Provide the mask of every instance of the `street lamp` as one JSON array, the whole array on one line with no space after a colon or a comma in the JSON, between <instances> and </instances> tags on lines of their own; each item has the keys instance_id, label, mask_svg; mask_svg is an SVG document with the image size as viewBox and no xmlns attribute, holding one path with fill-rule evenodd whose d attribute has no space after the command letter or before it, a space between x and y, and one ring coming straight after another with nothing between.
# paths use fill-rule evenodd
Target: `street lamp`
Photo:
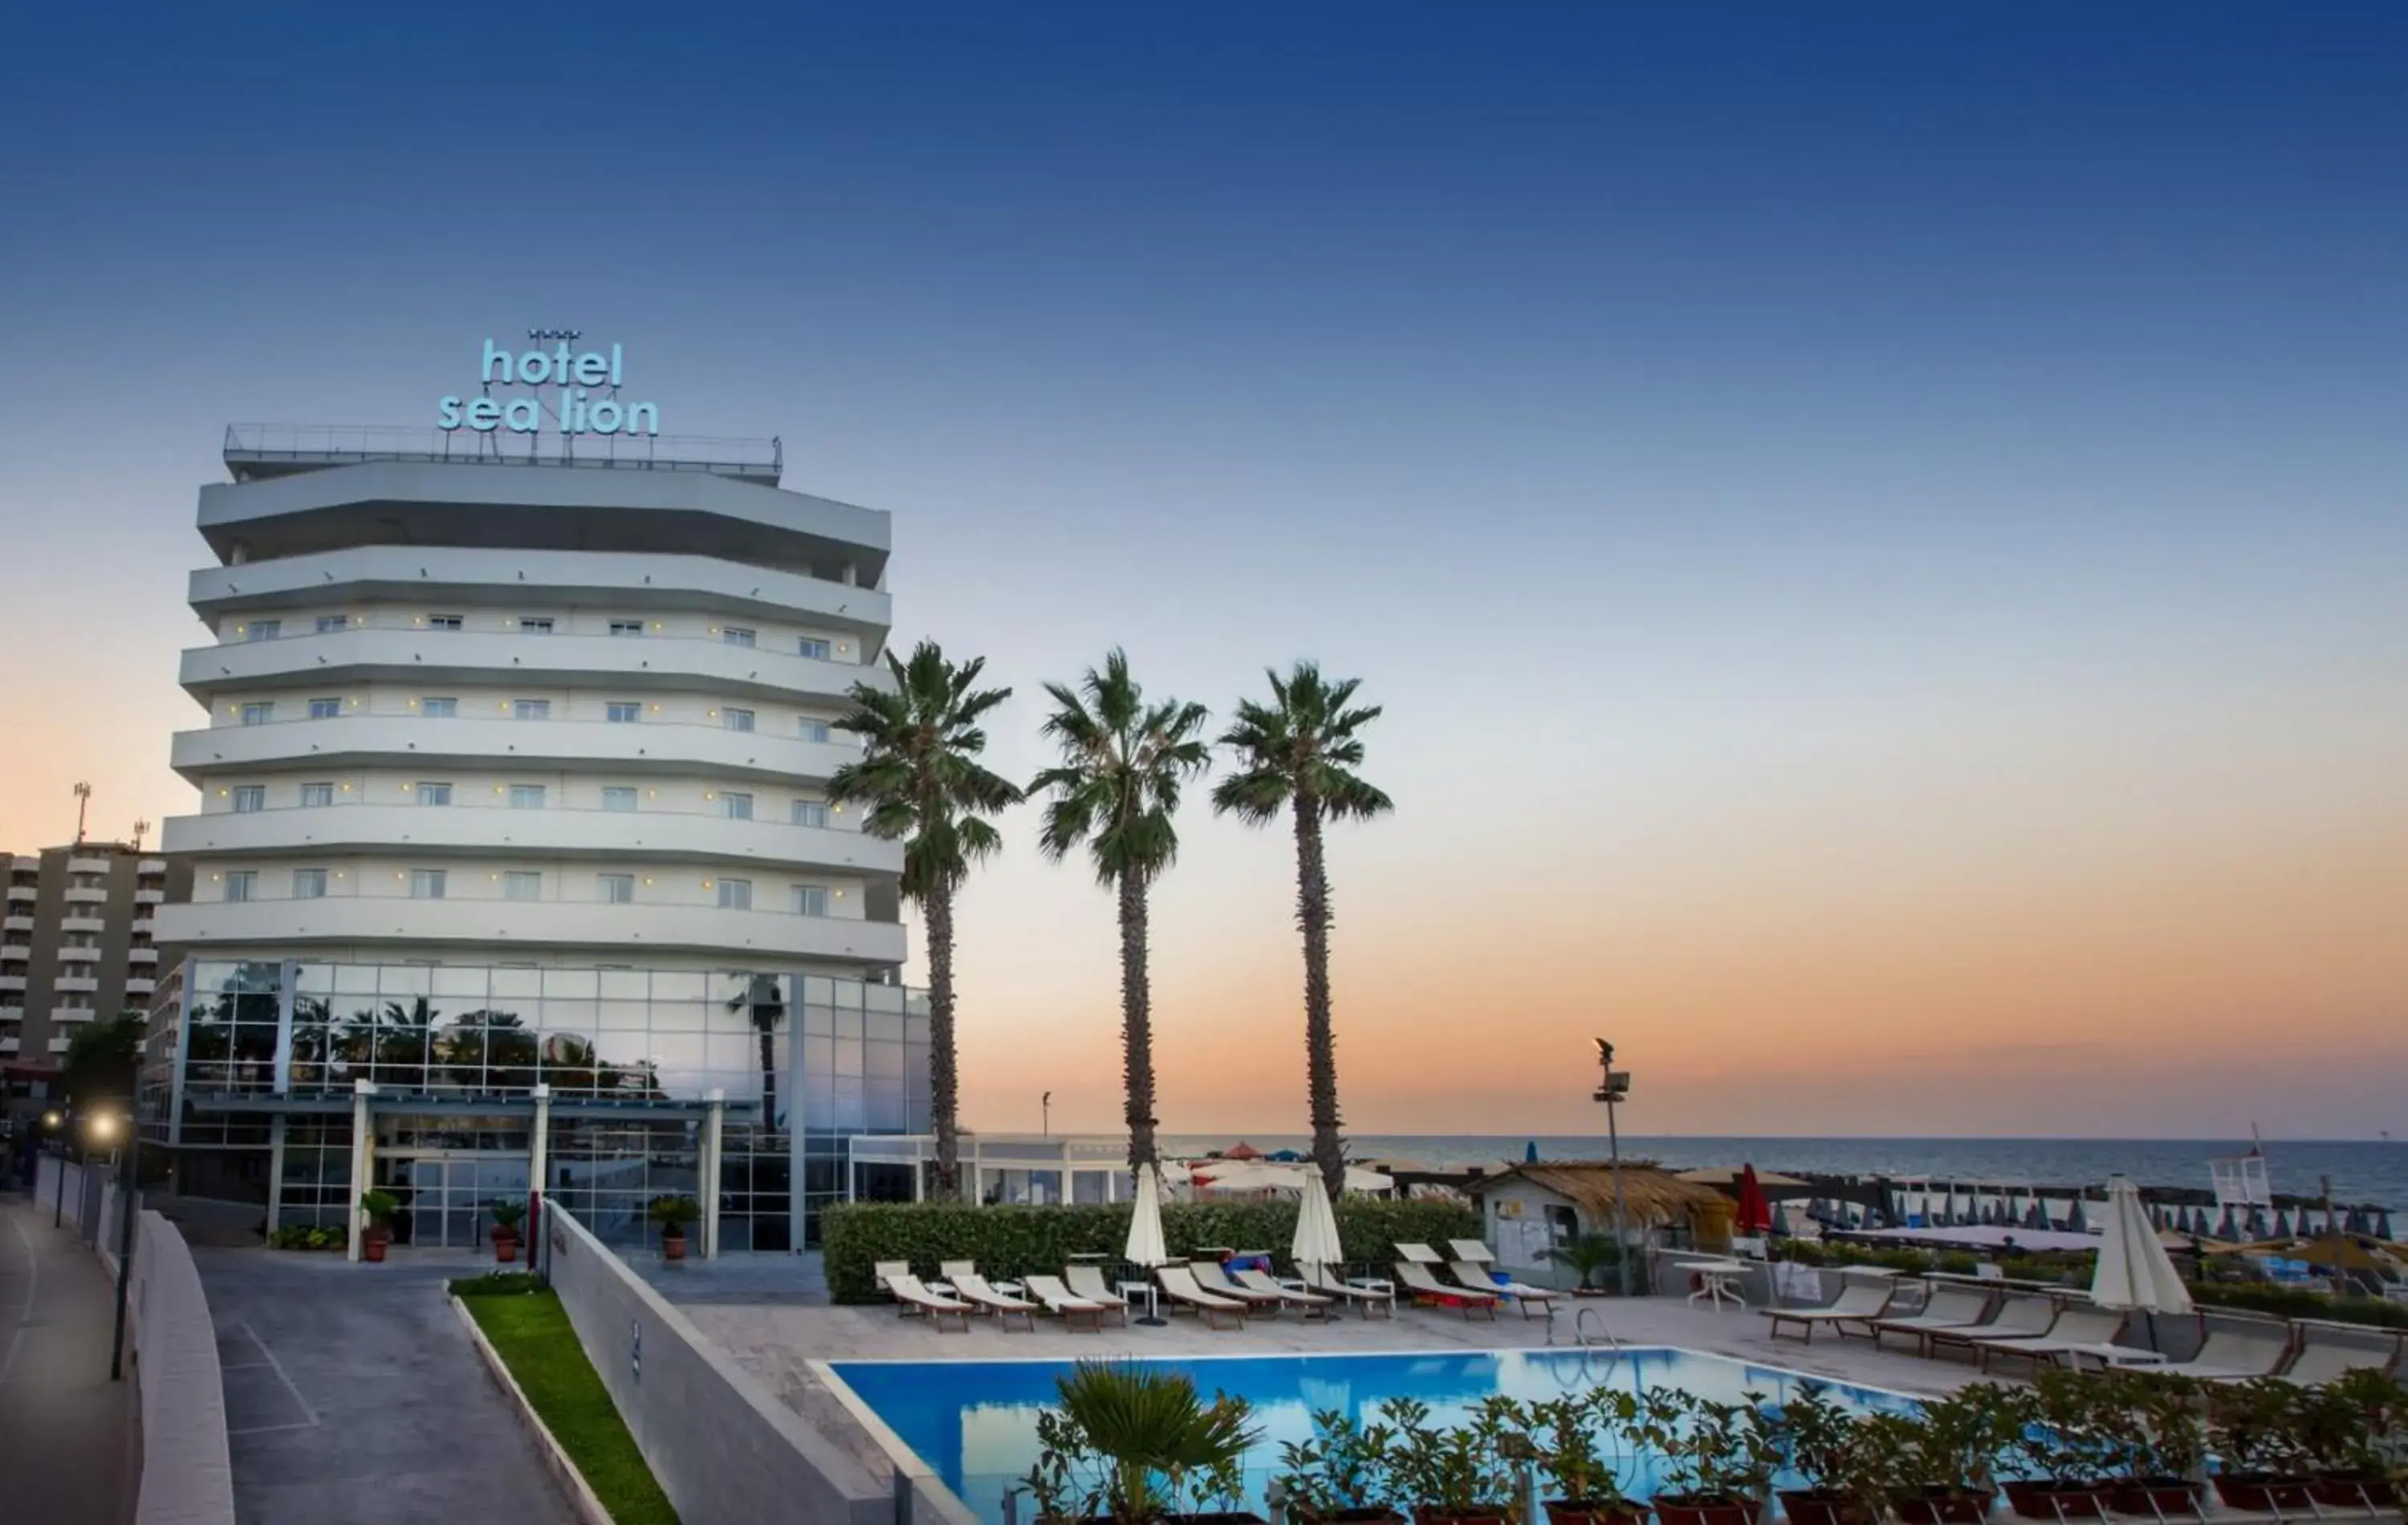
<instances>
[{"instance_id":1,"label":"street lamp","mask_svg":"<svg viewBox=\"0 0 2408 1525\"><path fill-rule=\"evenodd\" d=\"M1599 1037L1596 1041L1601 1068L1601 1083L1593 1098L1606 1106L1609 1129L1611 1172L1614 1197L1617 1258L1621 1294L1627 1298L1632 1295L1625 1197L1619 1167L1617 1104L1627 1097L1630 1082L1630 1073L1612 1069L1613 1044Z\"/></svg>"}]
</instances>

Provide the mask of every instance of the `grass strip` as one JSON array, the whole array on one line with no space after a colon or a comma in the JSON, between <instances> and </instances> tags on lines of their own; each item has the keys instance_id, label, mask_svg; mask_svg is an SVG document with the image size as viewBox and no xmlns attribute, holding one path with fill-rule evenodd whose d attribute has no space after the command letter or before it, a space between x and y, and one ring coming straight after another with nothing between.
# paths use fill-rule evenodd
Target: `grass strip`
<instances>
[{"instance_id":1,"label":"grass strip","mask_svg":"<svg viewBox=\"0 0 2408 1525\"><path fill-rule=\"evenodd\" d=\"M680 1525L679 1518L647 1465L609 1394L582 1349L556 1293L547 1288L518 1295L466 1296L464 1302L537 1412L578 1468L616 1525Z\"/></svg>"}]
</instances>

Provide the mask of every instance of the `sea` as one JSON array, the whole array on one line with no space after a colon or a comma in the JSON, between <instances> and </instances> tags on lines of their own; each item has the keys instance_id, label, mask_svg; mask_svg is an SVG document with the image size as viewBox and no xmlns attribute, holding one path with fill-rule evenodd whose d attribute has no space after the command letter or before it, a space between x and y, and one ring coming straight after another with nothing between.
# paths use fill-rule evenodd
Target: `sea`
<instances>
[{"instance_id":1,"label":"sea","mask_svg":"<svg viewBox=\"0 0 2408 1525\"><path fill-rule=\"evenodd\" d=\"M2248 1140L2093 1140L2062 1138L1739 1137L1624 1135L1621 1158L1684 1169L1748 1164L1774 1172L2064 1186L2103 1186L2109 1175L2122 1173L2143 1186L2209 1189L2211 1158L2245 1152ZM2334 1203L2408 1210L2408 1141L2265 1141L2260 1144L2273 1193L2315 1199L2329 1189ZM1602 1136L1347 1134L1347 1154L1354 1159L1406 1159L1443 1168L1523 1160L1533 1145L1541 1159L1603 1159L1608 1148ZM1236 1136L1165 1135L1164 1152L1187 1157L1226 1149L1240 1141ZM1243 1140L1264 1153L1309 1148L1308 1136L1255 1134Z\"/></svg>"}]
</instances>

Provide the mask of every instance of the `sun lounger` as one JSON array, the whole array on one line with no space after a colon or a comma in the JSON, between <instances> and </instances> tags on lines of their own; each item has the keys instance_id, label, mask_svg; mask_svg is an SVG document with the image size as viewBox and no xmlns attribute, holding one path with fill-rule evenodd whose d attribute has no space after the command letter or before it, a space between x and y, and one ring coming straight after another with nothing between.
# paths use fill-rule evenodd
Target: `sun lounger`
<instances>
[{"instance_id":1,"label":"sun lounger","mask_svg":"<svg viewBox=\"0 0 2408 1525\"><path fill-rule=\"evenodd\" d=\"M2078 1367L2086 1359L2105 1365L2135 1364L2150 1372L2183 1375L2205 1381L2240 1381L2274 1374L2291 1352L2292 1335L2289 1326L2258 1319L2243 1326L2211 1327L2195 1357L2181 1362L2150 1360L2149 1353L2119 1345L2097 1345L2063 1353L2060 1359Z\"/></svg>"},{"instance_id":2,"label":"sun lounger","mask_svg":"<svg viewBox=\"0 0 2408 1525\"><path fill-rule=\"evenodd\" d=\"M911 1274L909 1262L904 1260L884 1260L873 1262L873 1281L882 1291L886 1290L886 1285L893 1276Z\"/></svg>"},{"instance_id":3,"label":"sun lounger","mask_svg":"<svg viewBox=\"0 0 2408 1525\"><path fill-rule=\"evenodd\" d=\"M1193 1271L1187 1265L1165 1265L1155 1269L1156 1278L1163 1291L1174 1303L1191 1308L1203 1318L1208 1328L1218 1328L1217 1318L1225 1316L1234 1319L1231 1328L1242 1328L1249 1307L1247 1302L1207 1291L1198 1284Z\"/></svg>"},{"instance_id":4,"label":"sun lounger","mask_svg":"<svg viewBox=\"0 0 2408 1525\"><path fill-rule=\"evenodd\" d=\"M1326 1318L1333 1299L1311 1290L1283 1286L1264 1271L1245 1268L1232 1273L1233 1279L1241 1289L1276 1294L1283 1305L1297 1308L1306 1318Z\"/></svg>"},{"instance_id":5,"label":"sun lounger","mask_svg":"<svg viewBox=\"0 0 2408 1525\"><path fill-rule=\"evenodd\" d=\"M1472 1290L1512 1298L1526 1318L1547 1314L1556 1294L1546 1288L1533 1288L1510 1279L1500 1284L1483 1264L1464 1259L1458 1259L1449 1263L1448 1269L1455 1281Z\"/></svg>"},{"instance_id":6,"label":"sun lounger","mask_svg":"<svg viewBox=\"0 0 2408 1525\"><path fill-rule=\"evenodd\" d=\"M1026 1300L1002 1293L976 1273L954 1275L953 1282L957 1297L996 1318L1000 1328L1008 1330L1011 1317L1022 1317L1031 1332L1035 1330L1034 1316L1039 1305Z\"/></svg>"},{"instance_id":7,"label":"sun lounger","mask_svg":"<svg viewBox=\"0 0 2408 1525\"><path fill-rule=\"evenodd\" d=\"M2015 1359L2030 1360L2035 1367L2067 1351L2113 1345L2129 1319L2126 1312L2076 1303L2062 1309L2043 1334L2020 1336L1975 1335L1970 1341L1983 1373L1989 1373L1995 1360Z\"/></svg>"},{"instance_id":8,"label":"sun lounger","mask_svg":"<svg viewBox=\"0 0 2408 1525\"><path fill-rule=\"evenodd\" d=\"M1335 1298L1342 1298L1360 1306L1368 1316L1393 1316L1395 1295L1393 1285L1384 1281L1366 1287L1346 1281L1328 1266L1304 1262L1297 1267L1298 1279L1312 1290Z\"/></svg>"},{"instance_id":9,"label":"sun lounger","mask_svg":"<svg viewBox=\"0 0 2408 1525\"><path fill-rule=\"evenodd\" d=\"M1436 1266L1443 1263L1443 1259L1426 1244L1398 1243L1395 1247L1399 1256L1405 1260L1428 1266Z\"/></svg>"},{"instance_id":10,"label":"sun lounger","mask_svg":"<svg viewBox=\"0 0 2408 1525\"><path fill-rule=\"evenodd\" d=\"M951 1283L962 1275L979 1275L975 1260L964 1259L939 1261L939 1279Z\"/></svg>"},{"instance_id":11,"label":"sun lounger","mask_svg":"<svg viewBox=\"0 0 2408 1525\"><path fill-rule=\"evenodd\" d=\"M1977 1340L2008 1339L2043 1336L2057 1320L2057 1302L2045 1296L2008 1296L2001 1301L1993 1316L1980 1325L1963 1329L1935 1329L1924 1331L1924 1354L1935 1356L1945 1346L1962 1345L1971 1356Z\"/></svg>"},{"instance_id":12,"label":"sun lounger","mask_svg":"<svg viewBox=\"0 0 2408 1525\"><path fill-rule=\"evenodd\" d=\"M2352 1327L2344 1331L2319 1324L2303 1322L2297 1325L2299 1343L2290 1363L2281 1374L2286 1381L2302 1386L2318 1386L2356 1370L2375 1370L2393 1374L2399 1366L2408 1336L2390 1334L2371 1327ZM2379 1337L2386 1343L2367 1343Z\"/></svg>"},{"instance_id":13,"label":"sun lounger","mask_svg":"<svg viewBox=\"0 0 2408 1525\"><path fill-rule=\"evenodd\" d=\"M1844 1281L1837 1299L1824 1307L1809 1309L1767 1308L1761 1311L1770 1321L1767 1338L1777 1338L1784 1324L1794 1324L1804 1331L1803 1340L1810 1345L1815 1329L1825 1327L1844 1337L1850 1325L1859 1326L1865 1337L1874 1337L1873 1321L1885 1316L1897 1296L1895 1282Z\"/></svg>"},{"instance_id":14,"label":"sun lounger","mask_svg":"<svg viewBox=\"0 0 2408 1525\"><path fill-rule=\"evenodd\" d=\"M1497 1258L1494 1253L1482 1240L1449 1240L1449 1246L1455 1259L1481 1264L1493 1263Z\"/></svg>"},{"instance_id":15,"label":"sun lounger","mask_svg":"<svg viewBox=\"0 0 2408 1525\"><path fill-rule=\"evenodd\" d=\"M1394 1268L1400 1285L1416 1299L1449 1301L1461 1308L1468 1320L1476 1310L1494 1320L1497 1296L1457 1285L1440 1282L1425 1263L1408 1259L1397 1261Z\"/></svg>"},{"instance_id":16,"label":"sun lounger","mask_svg":"<svg viewBox=\"0 0 2408 1525\"><path fill-rule=\"evenodd\" d=\"M1246 1304L1253 1309L1276 1314L1285 1301L1284 1295L1276 1288L1268 1292L1242 1286L1232 1280L1222 1264L1214 1260L1197 1259L1189 1263L1197 1286L1205 1292Z\"/></svg>"},{"instance_id":17,"label":"sun lounger","mask_svg":"<svg viewBox=\"0 0 2408 1525\"><path fill-rule=\"evenodd\" d=\"M1870 1321L1877 1346L1888 1333L1902 1333L1913 1339L1920 1350L1929 1333L1935 1331L1965 1331L1978 1327L1987 1318L1994 1299L1988 1290L1948 1284L1933 1285L1922 1312L1912 1316L1878 1318Z\"/></svg>"},{"instance_id":18,"label":"sun lounger","mask_svg":"<svg viewBox=\"0 0 2408 1525\"><path fill-rule=\"evenodd\" d=\"M1119 1311L1125 1323L1129 1302L1108 1284L1101 1267L1088 1264L1072 1264L1065 1268L1064 1277L1072 1295L1084 1300L1100 1303Z\"/></svg>"},{"instance_id":19,"label":"sun lounger","mask_svg":"<svg viewBox=\"0 0 2408 1525\"><path fill-rule=\"evenodd\" d=\"M939 1331L943 1331L945 1318L958 1319L961 1332L968 1332L969 1316L974 1311L969 1303L931 1292L916 1276L907 1273L888 1278L887 1287L895 1297L904 1316L917 1313L927 1317Z\"/></svg>"},{"instance_id":20,"label":"sun lounger","mask_svg":"<svg viewBox=\"0 0 2408 1525\"><path fill-rule=\"evenodd\" d=\"M1097 1332L1101 1331L1103 1316L1109 1313L1117 1314L1122 1323L1125 1323L1125 1309L1075 1295L1056 1276L1035 1274L1025 1278L1025 1290L1044 1305L1047 1311L1063 1319L1066 1327L1075 1328L1082 1321Z\"/></svg>"}]
</instances>

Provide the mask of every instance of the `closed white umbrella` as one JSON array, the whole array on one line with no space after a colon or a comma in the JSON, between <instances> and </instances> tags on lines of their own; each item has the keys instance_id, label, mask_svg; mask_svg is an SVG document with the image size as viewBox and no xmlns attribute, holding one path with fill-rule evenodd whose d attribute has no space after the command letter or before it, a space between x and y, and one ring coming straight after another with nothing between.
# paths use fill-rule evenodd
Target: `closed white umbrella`
<instances>
[{"instance_id":1,"label":"closed white umbrella","mask_svg":"<svg viewBox=\"0 0 2408 1525\"><path fill-rule=\"evenodd\" d=\"M1156 1169L1152 1163L1141 1166L1137 1173L1136 1196L1129 1234L1125 1249L1125 1260L1142 1271L1170 1263L1161 1219L1161 1188ZM1140 1324L1159 1325L1165 1321L1151 1312L1137 1320Z\"/></svg>"},{"instance_id":2,"label":"closed white umbrella","mask_svg":"<svg viewBox=\"0 0 2408 1525\"><path fill-rule=\"evenodd\" d=\"M2192 1299L2150 1221L2134 1185L2127 1176L2111 1177L2092 1291L2093 1301L2102 1307L2141 1311L2147 1316L2154 1345L2154 1316L2158 1313L2186 1314L2193 1310Z\"/></svg>"},{"instance_id":3,"label":"closed white umbrella","mask_svg":"<svg viewBox=\"0 0 2408 1525\"><path fill-rule=\"evenodd\" d=\"M1342 1260L1342 1253L1332 1207L1321 1178L1314 1173L1301 1189L1297 1226L1291 1246L1291 1261L1297 1265L1338 1266Z\"/></svg>"}]
</instances>

